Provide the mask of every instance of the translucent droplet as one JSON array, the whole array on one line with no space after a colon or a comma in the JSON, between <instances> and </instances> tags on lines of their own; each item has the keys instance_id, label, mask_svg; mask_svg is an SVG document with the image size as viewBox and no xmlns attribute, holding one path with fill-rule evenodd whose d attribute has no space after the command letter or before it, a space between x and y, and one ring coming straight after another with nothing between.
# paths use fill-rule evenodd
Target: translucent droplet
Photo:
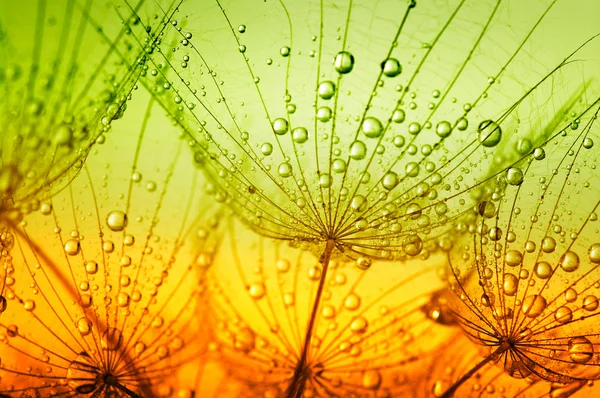
<instances>
[{"instance_id":1,"label":"translucent droplet","mask_svg":"<svg viewBox=\"0 0 600 398\"><path fill-rule=\"evenodd\" d=\"M97 272L98 268L98 264L94 261L89 261L85 263L85 268L87 273L90 274L94 274Z\"/></svg>"},{"instance_id":2,"label":"translucent droplet","mask_svg":"<svg viewBox=\"0 0 600 398\"><path fill-rule=\"evenodd\" d=\"M91 331L91 322L85 317L81 318L77 321L77 328L80 333L84 336L89 334Z\"/></svg>"},{"instance_id":3,"label":"translucent droplet","mask_svg":"<svg viewBox=\"0 0 600 398\"><path fill-rule=\"evenodd\" d=\"M523 300L522 307L522 311L525 316L530 318L534 318L540 315L545 309L547 305L546 299L540 295L532 295L527 297Z\"/></svg>"},{"instance_id":4,"label":"translucent droplet","mask_svg":"<svg viewBox=\"0 0 600 398\"><path fill-rule=\"evenodd\" d=\"M588 250L588 254L589 260L593 263L597 264L600 263L600 245L599 243L595 243L590 246Z\"/></svg>"},{"instance_id":5,"label":"translucent droplet","mask_svg":"<svg viewBox=\"0 0 600 398\"><path fill-rule=\"evenodd\" d=\"M443 138L447 137L451 134L452 130L452 128L451 124L447 121L442 121L437 124L436 129L436 133L439 137Z\"/></svg>"},{"instance_id":6,"label":"translucent droplet","mask_svg":"<svg viewBox=\"0 0 600 398\"><path fill-rule=\"evenodd\" d=\"M369 138L377 138L381 136L383 132L383 127L381 123L377 118L371 117L367 117L364 121L362 127L363 133Z\"/></svg>"},{"instance_id":7,"label":"translucent droplet","mask_svg":"<svg viewBox=\"0 0 600 398\"><path fill-rule=\"evenodd\" d=\"M400 123L404 122L406 116L405 115L405 111L402 109L396 109L393 113L392 117L392 121L395 123Z\"/></svg>"},{"instance_id":8,"label":"translucent droplet","mask_svg":"<svg viewBox=\"0 0 600 398\"><path fill-rule=\"evenodd\" d=\"M345 308L352 311L356 310L360 307L361 301L360 297L356 294L355 293L351 293L345 298L344 303Z\"/></svg>"},{"instance_id":9,"label":"translucent droplet","mask_svg":"<svg viewBox=\"0 0 600 398\"><path fill-rule=\"evenodd\" d=\"M588 311L594 311L598 308L599 304L599 302L597 297L593 295L587 295L583 300L583 308Z\"/></svg>"},{"instance_id":10,"label":"translucent droplet","mask_svg":"<svg viewBox=\"0 0 600 398\"><path fill-rule=\"evenodd\" d=\"M292 137L294 142L300 144L305 143L308 139L308 132L306 128L302 127L297 127L292 130Z\"/></svg>"},{"instance_id":11,"label":"translucent droplet","mask_svg":"<svg viewBox=\"0 0 600 398\"><path fill-rule=\"evenodd\" d=\"M3 313L7 308L7 302L6 298L2 295L0 295L0 313Z\"/></svg>"},{"instance_id":12,"label":"translucent droplet","mask_svg":"<svg viewBox=\"0 0 600 398\"><path fill-rule=\"evenodd\" d=\"M573 362L581 364L586 363L591 360L594 354L594 348L592 343L585 337L581 336L579 337L575 337L569 340L568 347L570 358Z\"/></svg>"},{"instance_id":13,"label":"translucent droplet","mask_svg":"<svg viewBox=\"0 0 600 398\"><path fill-rule=\"evenodd\" d=\"M280 50L280 54L284 57L288 57L291 52L291 51L290 47L286 46L282 46Z\"/></svg>"},{"instance_id":14,"label":"translucent droplet","mask_svg":"<svg viewBox=\"0 0 600 398\"><path fill-rule=\"evenodd\" d=\"M272 128L273 126L273 131L278 135L283 135L287 133L288 129L288 123L286 119L281 118L277 118L273 121Z\"/></svg>"},{"instance_id":15,"label":"translucent droplet","mask_svg":"<svg viewBox=\"0 0 600 398\"><path fill-rule=\"evenodd\" d=\"M516 294L518 287L518 279L515 275L510 273L506 273L505 275L504 273L504 281L503 286L504 294L508 296L513 296Z\"/></svg>"},{"instance_id":16,"label":"translucent droplet","mask_svg":"<svg viewBox=\"0 0 600 398\"><path fill-rule=\"evenodd\" d=\"M358 268L362 270L366 270L370 268L372 264L372 262L370 258L364 257L359 257L356 263Z\"/></svg>"},{"instance_id":17,"label":"translucent droplet","mask_svg":"<svg viewBox=\"0 0 600 398\"><path fill-rule=\"evenodd\" d=\"M554 317L555 315L555 320L560 323L567 323L571 321L572 319L572 312L570 308L566 306L563 306L558 308L555 312Z\"/></svg>"},{"instance_id":18,"label":"translucent droplet","mask_svg":"<svg viewBox=\"0 0 600 398\"><path fill-rule=\"evenodd\" d=\"M346 170L347 165L345 160L341 159L337 158L339 159L334 159L332 163L332 170L336 173L344 173Z\"/></svg>"},{"instance_id":19,"label":"translucent droplet","mask_svg":"<svg viewBox=\"0 0 600 398\"><path fill-rule=\"evenodd\" d=\"M261 153L266 156L267 156L271 155L273 151L273 147L272 144L268 143L264 143L261 147Z\"/></svg>"},{"instance_id":20,"label":"translucent droplet","mask_svg":"<svg viewBox=\"0 0 600 398\"><path fill-rule=\"evenodd\" d=\"M64 247L65 251L68 255L73 256L79 254L80 250L80 243L78 240L70 239L65 242L65 246Z\"/></svg>"},{"instance_id":21,"label":"translucent droplet","mask_svg":"<svg viewBox=\"0 0 600 398\"><path fill-rule=\"evenodd\" d=\"M368 370L363 373L363 387L367 389L373 390L377 390L380 387L381 383L381 376L377 370Z\"/></svg>"},{"instance_id":22,"label":"translucent droplet","mask_svg":"<svg viewBox=\"0 0 600 398\"><path fill-rule=\"evenodd\" d=\"M388 59L382 62L381 65L382 70L384 75L388 77L394 77L399 75L402 71L401 65L400 64L398 60L394 58L388 58Z\"/></svg>"},{"instance_id":23,"label":"translucent droplet","mask_svg":"<svg viewBox=\"0 0 600 398\"><path fill-rule=\"evenodd\" d=\"M278 175L284 178L290 177L292 174L292 167L290 163L286 162L282 163L281 163L278 168Z\"/></svg>"},{"instance_id":24,"label":"translucent droplet","mask_svg":"<svg viewBox=\"0 0 600 398\"><path fill-rule=\"evenodd\" d=\"M365 144L361 141L355 141L351 144L350 151L350 157L355 160L361 160L365 158L366 156L367 149Z\"/></svg>"},{"instance_id":25,"label":"translucent droplet","mask_svg":"<svg viewBox=\"0 0 600 398\"><path fill-rule=\"evenodd\" d=\"M324 81L319 84L318 89L318 94L321 98L326 100L330 99L334 96L335 92L335 84L331 81Z\"/></svg>"},{"instance_id":26,"label":"translucent droplet","mask_svg":"<svg viewBox=\"0 0 600 398\"><path fill-rule=\"evenodd\" d=\"M341 51L335 56L334 61L334 67L337 72L341 74L346 74L351 72L354 66L355 61L354 56L350 53L346 51Z\"/></svg>"},{"instance_id":27,"label":"translucent droplet","mask_svg":"<svg viewBox=\"0 0 600 398\"><path fill-rule=\"evenodd\" d=\"M276 262L276 267L277 271L281 273L285 273L289 271L290 267L290 263L289 261L284 259L281 259Z\"/></svg>"},{"instance_id":28,"label":"translucent droplet","mask_svg":"<svg viewBox=\"0 0 600 398\"><path fill-rule=\"evenodd\" d=\"M368 321L364 318L365 317L359 316L352 321L350 325L350 330L356 334L360 334L365 333L368 327Z\"/></svg>"},{"instance_id":29,"label":"translucent droplet","mask_svg":"<svg viewBox=\"0 0 600 398\"><path fill-rule=\"evenodd\" d=\"M254 299L260 299L264 297L265 293L265 288L263 284L259 283L254 283L256 284L251 284L248 289L248 292L250 296Z\"/></svg>"},{"instance_id":30,"label":"translucent droplet","mask_svg":"<svg viewBox=\"0 0 600 398\"><path fill-rule=\"evenodd\" d=\"M129 305L130 297L126 292L120 292L117 297L117 305L120 307L126 307Z\"/></svg>"},{"instance_id":31,"label":"translucent droplet","mask_svg":"<svg viewBox=\"0 0 600 398\"><path fill-rule=\"evenodd\" d=\"M384 176L382 181L382 185L388 190L392 190L393 189L398 185L399 181L398 174L392 171L388 171Z\"/></svg>"},{"instance_id":32,"label":"translucent droplet","mask_svg":"<svg viewBox=\"0 0 600 398\"><path fill-rule=\"evenodd\" d=\"M331 108L324 106L326 107L322 107L318 108L316 116L317 119L322 122L325 123L331 120L332 114Z\"/></svg>"},{"instance_id":33,"label":"translucent droplet","mask_svg":"<svg viewBox=\"0 0 600 398\"><path fill-rule=\"evenodd\" d=\"M560 267L566 272L572 272L578 269L580 264L580 260L578 255L572 251L568 251L561 257L560 262Z\"/></svg>"},{"instance_id":34,"label":"translucent droplet","mask_svg":"<svg viewBox=\"0 0 600 398\"><path fill-rule=\"evenodd\" d=\"M512 167L511 167L507 170L506 175L506 179L509 184L515 186L522 184L524 177L523 173L520 168Z\"/></svg>"},{"instance_id":35,"label":"translucent droplet","mask_svg":"<svg viewBox=\"0 0 600 398\"><path fill-rule=\"evenodd\" d=\"M117 232L122 231L127 227L128 221L127 215L121 211L111 211L107 216L106 221L109 228L113 231Z\"/></svg>"},{"instance_id":36,"label":"translucent droplet","mask_svg":"<svg viewBox=\"0 0 600 398\"><path fill-rule=\"evenodd\" d=\"M465 118L463 117L457 120L456 128L460 131L463 131L467 129L468 127L468 120Z\"/></svg>"},{"instance_id":37,"label":"translucent droplet","mask_svg":"<svg viewBox=\"0 0 600 398\"><path fill-rule=\"evenodd\" d=\"M409 134L413 135L417 135L421 130L421 126L420 123L416 122L413 122L409 124L408 129Z\"/></svg>"},{"instance_id":38,"label":"translucent droplet","mask_svg":"<svg viewBox=\"0 0 600 398\"><path fill-rule=\"evenodd\" d=\"M554 238L549 236L545 236L542 240L541 250L546 253L553 253L556 247L556 242Z\"/></svg>"},{"instance_id":39,"label":"translucent droplet","mask_svg":"<svg viewBox=\"0 0 600 398\"><path fill-rule=\"evenodd\" d=\"M481 122L478 128L478 135L480 143L485 147L493 147L497 145L500 141L502 136L502 132L500 126L495 122L491 120L488 120Z\"/></svg>"},{"instance_id":40,"label":"translucent droplet","mask_svg":"<svg viewBox=\"0 0 600 398\"><path fill-rule=\"evenodd\" d=\"M543 261L536 263L534 271L536 276L541 279L545 279L549 278L552 274L553 269L551 265L547 262Z\"/></svg>"}]
</instances>

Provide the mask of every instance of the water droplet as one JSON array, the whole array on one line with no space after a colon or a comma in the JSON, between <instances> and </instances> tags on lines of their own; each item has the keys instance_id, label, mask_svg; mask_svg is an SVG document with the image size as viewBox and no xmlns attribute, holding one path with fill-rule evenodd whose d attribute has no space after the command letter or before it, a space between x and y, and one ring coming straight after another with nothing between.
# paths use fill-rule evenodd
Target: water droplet
<instances>
[{"instance_id":1,"label":"water droplet","mask_svg":"<svg viewBox=\"0 0 600 398\"><path fill-rule=\"evenodd\" d=\"M273 151L273 147L272 144L268 143L264 143L261 147L261 153L266 156L267 156L271 155Z\"/></svg>"},{"instance_id":2,"label":"water droplet","mask_svg":"<svg viewBox=\"0 0 600 398\"><path fill-rule=\"evenodd\" d=\"M594 311L598 308L599 304L599 302L597 297L593 295L588 295L590 296L586 296L583 300L583 308L588 311Z\"/></svg>"},{"instance_id":3,"label":"water droplet","mask_svg":"<svg viewBox=\"0 0 600 398\"><path fill-rule=\"evenodd\" d=\"M383 187L387 189L387 190L391 190L395 188L399 182L398 176L395 172L391 171L388 171L384 176L382 182Z\"/></svg>"},{"instance_id":4,"label":"water droplet","mask_svg":"<svg viewBox=\"0 0 600 398\"><path fill-rule=\"evenodd\" d=\"M292 134L293 140L296 143L301 144L307 141L308 139L308 132L306 128L302 127L297 127L292 130Z\"/></svg>"},{"instance_id":5,"label":"water droplet","mask_svg":"<svg viewBox=\"0 0 600 398\"><path fill-rule=\"evenodd\" d=\"M591 360L594 354L594 348L592 343L585 337L581 336L570 339L568 345L568 350L570 354L570 357L573 362L581 364L586 363Z\"/></svg>"},{"instance_id":6,"label":"water droplet","mask_svg":"<svg viewBox=\"0 0 600 398\"><path fill-rule=\"evenodd\" d=\"M334 96L335 92L335 84L331 81L324 81L319 84L318 89L318 94L321 98L326 100L330 99Z\"/></svg>"},{"instance_id":7,"label":"water droplet","mask_svg":"<svg viewBox=\"0 0 600 398\"><path fill-rule=\"evenodd\" d=\"M94 274L97 272L98 268L98 264L94 261L89 261L85 263L85 268L87 273L90 274Z\"/></svg>"},{"instance_id":8,"label":"water droplet","mask_svg":"<svg viewBox=\"0 0 600 398\"><path fill-rule=\"evenodd\" d=\"M265 288L263 284L261 283L254 283L256 284L251 284L248 288L248 292L250 296L254 299L260 299L264 297L265 293Z\"/></svg>"},{"instance_id":9,"label":"water droplet","mask_svg":"<svg viewBox=\"0 0 600 398\"><path fill-rule=\"evenodd\" d=\"M516 294L518 287L518 279L515 275L510 273L506 273L505 275L504 273L504 281L503 286L504 294L508 296L513 296Z\"/></svg>"},{"instance_id":10,"label":"water droplet","mask_svg":"<svg viewBox=\"0 0 600 398\"><path fill-rule=\"evenodd\" d=\"M89 334L91 331L91 322L85 317L81 317L77 322L77 328L80 333L84 336Z\"/></svg>"},{"instance_id":11,"label":"water droplet","mask_svg":"<svg viewBox=\"0 0 600 398\"><path fill-rule=\"evenodd\" d=\"M560 323L567 323L571 321L572 319L572 312L570 308L566 306L563 306L558 308L555 312L554 317L555 315L555 320Z\"/></svg>"},{"instance_id":12,"label":"water droplet","mask_svg":"<svg viewBox=\"0 0 600 398\"><path fill-rule=\"evenodd\" d=\"M292 174L292 167L290 163L286 162L282 163L281 163L278 168L278 175L284 178L290 177Z\"/></svg>"},{"instance_id":13,"label":"water droplet","mask_svg":"<svg viewBox=\"0 0 600 398\"><path fill-rule=\"evenodd\" d=\"M354 66L355 61L354 56L350 53L345 51L341 51L335 56L334 61L334 67L337 72L341 74L346 74L351 72Z\"/></svg>"},{"instance_id":14,"label":"water droplet","mask_svg":"<svg viewBox=\"0 0 600 398\"><path fill-rule=\"evenodd\" d=\"M392 121L395 123L400 123L404 122L406 116L405 115L405 111L402 109L396 109L393 113L392 117Z\"/></svg>"},{"instance_id":15,"label":"water droplet","mask_svg":"<svg viewBox=\"0 0 600 398\"><path fill-rule=\"evenodd\" d=\"M443 138L447 137L451 134L452 130L452 128L451 124L447 121L442 121L437 124L436 129L436 133L439 137Z\"/></svg>"},{"instance_id":16,"label":"water droplet","mask_svg":"<svg viewBox=\"0 0 600 398\"><path fill-rule=\"evenodd\" d=\"M572 272L578 269L580 264L580 260L578 255L572 251L568 251L561 257L560 261L560 265L562 269L566 272Z\"/></svg>"},{"instance_id":17,"label":"water droplet","mask_svg":"<svg viewBox=\"0 0 600 398\"><path fill-rule=\"evenodd\" d=\"M379 389L379 388L381 384L381 376L377 370L368 370L363 373L363 387L368 389L375 390Z\"/></svg>"},{"instance_id":18,"label":"water droplet","mask_svg":"<svg viewBox=\"0 0 600 398\"><path fill-rule=\"evenodd\" d=\"M326 107L319 107L317 111L316 118L320 121L324 123L328 122L331 118L332 117L332 113L331 108L324 106Z\"/></svg>"},{"instance_id":19,"label":"water droplet","mask_svg":"<svg viewBox=\"0 0 600 398\"><path fill-rule=\"evenodd\" d=\"M355 333L357 334L361 334L365 333L368 327L368 322L364 317L360 316L359 316L352 321L350 325L350 330Z\"/></svg>"},{"instance_id":20,"label":"water droplet","mask_svg":"<svg viewBox=\"0 0 600 398\"><path fill-rule=\"evenodd\" d=\"M367 149L365 144L361 141L357 140L352 143L350 149L350 157L355 160L361 160L365 158L366 157Z\"/></svg>"},{"instance_id":21,"label":"water droplet","mask_svg":"<svg viewBox=\"0 0 600 398\"><path fill-rule=\"evenodd\" d=\"M284 47L281 47L280 52L281 56L286 57L288 57L290 55L291 51L290 47L286 46L282 46Z\"/></svg>"},{"instance_id":22,"label":"water droplet","mask_svg":"<svg viewBox=\"0 0 600 398\"><path fill-rule=\"evenodd\" d=\"M523 173L520 168L513 167L509 167L506 173L506 179L509 184L515 186L522 184L524 177Z\"/></svg>"},{"instance_id":23,"label":"water droplet","mask_svg":"<svg viewBox=\"0 0 600 398\"><path fill-rule=\"evenodd\" d=\"M359 257L356 262L358 268L362 270L366 270L370 268L372 264L372 260L366 257Z\"/></svg>"},{"instance_id":24,"label":"water droplet","mask_svg":"<svg viewBox=\"0 0 600 398\"><path fill-rule=\"evenodd\" d=\"M128 221L127 216L124 212L120 211L113 211L108 214L106 219L106 223L111 230L116 232L123 231L127 227Z\"/></svg>"},{"instance_id":25,"label":"water droplet","mask_svg":"<svg viewBox=\"0 0 600 398\"><path fill-rule=\"evenodd\" d=\"M384 75L388 77L395 77L399 75L402 71L402 69L400 64L398 60L394 58L388 58L388 59L382 62L381 65L382 70Z\"/></svg>"},{"instance_id":26,"label":"water droplet","mask_svg":"<svg viewBox=\"0 0 600 398\"><path fill-rule=\"evenodd\" d=\"M246 25L242 25L244 24L238 26L238 32L241 33L245 33L246 29Z\"/></svg>"},{"instance_id":27,"label":"water droplet","mask_svg":"<svg viewBox=\"0 0 600 398\"><path fill-rule=\"evenodd\" d=\"M551 265L547 262L543 261L536 263L534 271L536 276L541 279L545 279L549 278L552 274L553 269Z\"/></svg>"},{"instance_id":28,"label":"water droplet","mask_svg":"<svg viewBox=\"0 0 600 398\"><path fill-rule=\"evenodd\" d=\"M369 138L377 138L381 136L383 132L383 127L381 123L377 118L371 117L367 117L364 121L362 127L363 133Z\"/></svg>"},{"instance_id":29,"label":"water droplet","mask_svg":"<svg viewBox=\"0 0 600 398\"><path fill-rule=\"evenodd\" d=\"M277 118L273 121L272 128L273 126L273 131L278 135L283 135L287 133L288 129L288 123L286 119L281 118Z\"/></svg>"},{"instance_id":30,"label":"water droplet","mask_svg":"<svg viewBox=\"0 0 600 398\"><path fill-rule=\"evenodd\" d=\"M599 243L595 243L590 246L588 250L588 254L589 260L593 263L597 264L600 263L600 245Z\"/></svg>"},{"instance_id":31,"label":"water droplet","mask_svg":"<svg viewBox=\"0 0 600 398\"><path fill-rule=\"evenodd\" d=\"M360 297L356 294L355 293L351 293L345 298L344 303L345 308L351 311L357 310L360 307L361 301Z\"/></svg>"},{"instance_id":32,"label":"water droplet","mask_svg":"<svg viewBox=\"0 0 600 398\"><path fill-rule=\"evenodd\" d=\"M547 305L546 299L540 295L532 295L527 297L523 300L522 307L522 311L526 317L534 318L541 314L545 309Z\"/></svg>"},{"instance_id":33,"label":"water droplet","mask_svg":"<svg viewBox=\"0 0 600 398\"><path fill-rule=\"evenodd\" d=\"M80 242L77 240L71 239L66 241L64 247L66 254L73 256L79 254L80 250Z\"/></svg>"},{"instance_id":34,"label":"water droplet","mask_svg":"<svg viewBox=\"0 0 600 398\"><path fill-rule=\"evenodd\" d=\"M500 141L502 136L502 132L500 126L495 122L491 120L487 120L480 123L478 127L478 135L480 143L485 147L493 147L497 145Z\"/></svg>"}]
</instances>

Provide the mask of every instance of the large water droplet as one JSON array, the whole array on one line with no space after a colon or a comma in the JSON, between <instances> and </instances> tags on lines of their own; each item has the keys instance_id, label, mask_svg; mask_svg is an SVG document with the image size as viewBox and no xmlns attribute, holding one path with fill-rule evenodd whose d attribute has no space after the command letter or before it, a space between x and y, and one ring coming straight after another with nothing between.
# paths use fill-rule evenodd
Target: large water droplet
<instances>
[{"instance_id":1,"label":"large water droplet","mask_svg":"<svg viewBox=\"0 0 600 398\"><path fill-rule=\"evenodd\" d=\"M495 122L491 120L488 120L481 122L478 128L478 137L481 144L485 147L493 147L497 145L500 141L502 136L502 132L500 126Z\"/></svg>"},{"instance_id":2,"label":"large water droplet","mask_svg":"<svg viewBox=\"0 0 600 398\"><path fill-rule=\"evenodd\" d=\"M334 67L337 72L341 74L346 74L351 72L355 63L354 56L350 53L346 51L341 51L335 56L334 61Z\"/></svg>"},{"instance_id":3,"label":"large water droplet","mask_svg":"<svg viewBox=\"0 0 600 398\"><path fill-rule=\"evenodd\" d=\"M369 138L377 138L381 136L383 132L383 127L381 123L377 118L371 117L367 117L364 121L362 127L363 133Z\"/></svg>"},{"instance_id":4,"label":"large water droplet","mask_svg":"<svg viewBox=\"0 0 600 398\"><path fill-rule=\"evenodd\" d=\"M384 75L388 77L393 77L397 76L401 73L402 69L400 64L398 60L394 58L388 58L388 59L382 62L381 65L382 70Z\"/></svg>"},{"instance_id":5,"label":"large water droplet","mask_svg":"<svg viewBox=\"0 0 600 398\"><path fill-rule=\"evenodd\" d=\"M570 358L573 362L581 364L586 363L591 360L594 354L594 348L592 343L585 337L581 336L570 339L568 345L568 350L570 354Z\"/></svg>"},{"instance_id":6,"label":"large water droplet","mask_svg":"<svg viewBox=\"0 0 600 398\"><path fill-rule=\"evenodd\" d=\"M330 99L334 96L335 92L335 84L331 81L324 81L319 84L318 89L318 93L321 98L326 100Z\"/></svg>"},{"instance_id":7,"label":"large water droplet","mask_svg":"<svg viewBox=\"0 0 600 398\"><path fill-rule=\"evenodd\" d=\"M540 295L532 295L527 297L523 300L522 307L522 311L526 317L534 318L541 314L545 309L547 305L546 299Z\"/></svg>"},{"instance_id":8,"label":"large water droplet","mask_svg":"<svg viewBox=\"0 0 600 398\"><path fill-rule=\"evenodd\" d=\"M108 226L111 230L116 232L124 230L127 226L128 221L127 216L124 212L120 211L111 211L107 216L106 221Z\"/></svg>"}]
</instances>

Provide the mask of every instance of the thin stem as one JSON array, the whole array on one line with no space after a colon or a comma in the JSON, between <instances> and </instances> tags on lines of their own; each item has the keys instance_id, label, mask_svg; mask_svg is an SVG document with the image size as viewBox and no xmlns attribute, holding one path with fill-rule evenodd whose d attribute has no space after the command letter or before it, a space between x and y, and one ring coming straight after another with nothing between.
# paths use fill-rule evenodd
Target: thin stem
<instances>
[{"instance_id":1,"label":"thin stem","mask_svg":"<svg viewBox=\"0 0 600 398\"><path fill-rule=\"evenodd\" d=\"M286 398L298 398L302 397L308 375L307 368L307 359L313 330L324 286L330 259L335 245L334 240L327 240L325 249L322 256L322 271L315 299L309 320L304 341L303 349L298 363L295 369L293 377L285 393Z\"/></svg>"},{"instance_id":2,"label":"thin stem","mask_svg":"<svg viewBox=\"0 0 600 398\"><path fill-rule=\"evenodd\" d=\"M496 359L499 355L508 350L508 346L505 344L501 344L495 351L486 357L480 362L466 373L443 393L439 398L449 398L453 397L457 389L468 380L477 372L484 366L491 361Z\"/></svg>"}]
</instances>

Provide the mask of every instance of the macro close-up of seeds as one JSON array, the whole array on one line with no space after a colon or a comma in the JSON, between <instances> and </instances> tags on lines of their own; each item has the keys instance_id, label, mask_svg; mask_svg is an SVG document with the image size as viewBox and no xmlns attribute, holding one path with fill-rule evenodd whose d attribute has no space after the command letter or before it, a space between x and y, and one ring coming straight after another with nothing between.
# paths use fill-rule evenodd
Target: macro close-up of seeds
<instances>
[{"instance_id":1,"label":"macro close-up of seeds","mask_svg":"<svg viewBox=\"0 0 600 398\"><path fill-rule=\"evenodd\" d=\"M600 142L600 2L589 0L306 0L27 0L0 2L0 397L367 397L600 397L600 223L600 175L595 152Z\"/></svg>"}]
</instances>

